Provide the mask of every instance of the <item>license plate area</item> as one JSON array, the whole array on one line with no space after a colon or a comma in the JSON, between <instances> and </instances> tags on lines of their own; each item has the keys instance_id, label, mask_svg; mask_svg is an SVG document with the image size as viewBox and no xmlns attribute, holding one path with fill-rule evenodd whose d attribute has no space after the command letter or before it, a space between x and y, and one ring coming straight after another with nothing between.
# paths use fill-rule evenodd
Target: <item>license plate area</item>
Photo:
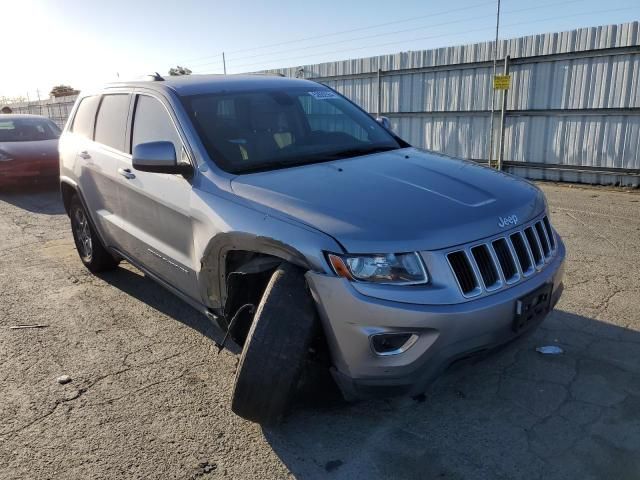
<instances>
[{"instance_id":1,"label":"license plate area","mask_svg":"<svg viewBox=\"0 0 640 480\"><path fill-rule=\"evenodd\" d=\"M516 305L515 314L512 327L515 332L519 332L525 329L529 326L537 323L549 312L550 308L553 284L545 284L532 292L522 297L516 301Z\"/></svg>"}]
</instances>

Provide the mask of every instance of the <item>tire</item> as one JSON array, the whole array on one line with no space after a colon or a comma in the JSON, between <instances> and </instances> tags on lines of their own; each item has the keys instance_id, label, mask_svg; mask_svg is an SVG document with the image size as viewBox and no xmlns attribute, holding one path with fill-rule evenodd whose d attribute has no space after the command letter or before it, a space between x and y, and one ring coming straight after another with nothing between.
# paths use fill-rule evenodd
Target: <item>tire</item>
<instances>
[{"instance_id":1,"label":"tire","mask_svg":"<svg viewBox=\"0 0 640 480\"><path fill-rule=\"evenodd\" d=\"M265 425L279 423L284 415L296 389L317 325L315 304L306 287L306 281L301 270L292 265L284 264L275 271L270 280L258 307L246 340L236 373L235 384L232 399L232 411L243 418Z\"/></svg>"},{"instance_id":2,"label":"tire","mask_svg":"<svg viewBox=\"0 0 640 480\"><path fill-rule=\"evenodd\" d=\"M81 260L86 267L93 273L114 269L119 263L106 249L97 235L90 221L87 213L78 196L74 195L70 201L69 210L69 214L74 241Z\"/></svg>"}]
</instances>

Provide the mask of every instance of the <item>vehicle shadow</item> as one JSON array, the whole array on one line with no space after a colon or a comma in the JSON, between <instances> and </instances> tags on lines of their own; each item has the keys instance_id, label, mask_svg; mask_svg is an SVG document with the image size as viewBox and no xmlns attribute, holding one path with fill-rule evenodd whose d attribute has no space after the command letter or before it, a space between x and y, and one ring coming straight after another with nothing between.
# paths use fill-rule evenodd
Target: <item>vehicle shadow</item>
<instances>
[{"instance_id":1,"label":"vehicle shadow","mask_svg":"<svg viewBox=\"0 0 640 480\"><path fill-rule=\"evenodd\" d=\"M223 333L204 315L176 296L171 294L161 286L130 265L126 264L117 269L97 274L102 280L173 319L193 329L217 343L223 341ZM237 355L240 350L233 341L228 341L226 348Z\"/></svg>"},{"instance_id":2,"label":"vehicle shadow","mask_svg":"<svg viewBox=\"0 0 640 480\"><path fill-rule=\"evenodd\" d=\"M224 336L210 320L174 295L169 295L165 289L125 262L121 268L97 275L108 283L170 317L192 328L215 342L221 342ZM11 204L22 209L33 213L51 215L65 214L58 183L27 186L0 191L0 200ZM232 352L238 354L240 348L230 339L227 343L227 348Z\"/></svg>"},{"instance_id":3,"label":"vehicle shadow","mask_svg":"<svg viewBox=\"0 0 640 480\"><path fill-rule=\"evenodd\" d=\"M58 182L52 182L40 184L16 187L4 188L0 191L0 201L6 202L24 210L35 213L49 215L59 215L65 213Z\"/></svg>"},{"instance_id":4,"label":"vehicle shadow","mask_svg":"<svg viewBox=\"0 0 640 480\"><path fill-rule=\"evenodd\" d=\"M640 364L640 332L563 311L554 311L535 333L483 359L470 361L451 368L420 397L365 401L355 404L329 402L325 405L298 405L282 426L262 430L274 451L296 478L394 478L446 479L473 478L639 478L640 468ZM542 345L559 345L565 352L559 355L542 355L534 350Z\"/></svg>"}]
</instances>

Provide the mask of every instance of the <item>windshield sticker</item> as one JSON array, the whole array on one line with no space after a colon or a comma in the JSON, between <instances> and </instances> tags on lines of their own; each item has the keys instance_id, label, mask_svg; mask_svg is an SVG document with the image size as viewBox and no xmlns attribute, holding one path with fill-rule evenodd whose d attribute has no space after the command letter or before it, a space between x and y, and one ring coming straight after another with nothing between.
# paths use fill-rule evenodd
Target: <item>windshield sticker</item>
<instances>
[{"instance_id":1,"label":"windshield sticker","mask_svg":"<svg viewBox=\"0 0 640 480\"><path fill-rule=\"evenodd\" d=\"M315 91L311 91L307 93L318 100L333 99L338 98L338 95L332 91L328 90L319 90Z\"/></svg>"}]
</instances>

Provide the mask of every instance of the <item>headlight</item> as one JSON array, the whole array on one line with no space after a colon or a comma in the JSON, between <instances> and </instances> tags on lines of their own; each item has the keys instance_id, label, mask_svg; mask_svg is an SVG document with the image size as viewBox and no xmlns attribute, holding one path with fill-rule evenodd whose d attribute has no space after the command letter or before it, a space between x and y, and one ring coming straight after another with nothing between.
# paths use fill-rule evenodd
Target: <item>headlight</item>
<instances>
[{"instance_id":1,"label":"headlight","mask_svg":"<svg viewBox=\"0 0 640 480\"><path fill-rule=\"evenodd\" d=\"M1 150L0 151L0 161L8 161L12 160L12 156L11 158L5 151Z\"/></svg>"},{"instance_id":2,"label":"headlight","mask_svg":"<svg viewBox=\"0 0 640 480\"><path fill-rule=\"evenodd\" d=\"M428 282L428 276L422 260L416 251L410 253L359 255L346 255L328 254L328 258L336 274L357 282L368 282L380 284L407 285L423 284Z\"/></svg>"}]
</instances>

